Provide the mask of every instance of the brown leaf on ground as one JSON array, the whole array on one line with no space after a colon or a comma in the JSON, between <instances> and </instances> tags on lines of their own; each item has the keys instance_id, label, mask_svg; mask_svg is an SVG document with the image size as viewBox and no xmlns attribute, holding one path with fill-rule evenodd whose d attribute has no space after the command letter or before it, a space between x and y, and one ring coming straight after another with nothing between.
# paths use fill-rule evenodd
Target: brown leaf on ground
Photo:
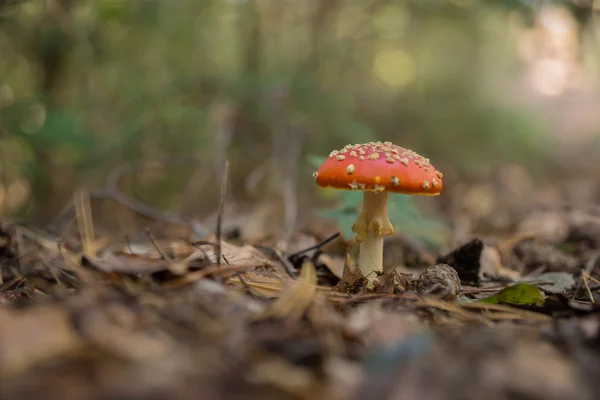
<instances>
[{"instance_id":1,"label":"brown leaf on ground","mask_svg":"<svg viewBox=\"0 0 600 400\"><path fill-rule=\"evenodd\" d=\"M41 306L26 310L4 309L0 307L0 376L20 372L27 368L42 362L73 354L82 348L82 343L72 325L71 315L65 310L54 306Z\"/></svg>"},{"instance_id":2,"label":"brown leaf on ground","mask_svg":"<svg viewBox=\"0 0 600 400\"><path fill-rule=\"evenodd\" d=\"M456 270L462 283L467 284L478 284L480 280L479 271L480 273L480 262L481 256L484 246L483 242L479 239L473 239L473 240L463 245L449 253L443 256L438 257L437 262L440 263L449 265Z\"/></svg>"},{"instance_id":3,"label":"brown leaf on ground","mask_svg":"<svg viewBox=\"0 0 600 400\"><path fill-rule=\"evenodd\" d=\"M290 287L286 289L278 299L274 301L266 312L265 317L286 318L296 319L302 317L312 302L316 293L317 285L317 279L314 265L309 261L305 261L302 267L298 280L294 281L288 281Z\"/></svg>"},{"instance_id":4,"label":"brown leaf on ground","mask_svg":"<svg viewBox=\"0 0 600 400\"><path fill-rule=\"evenodd\" d=\"M544 272L563 272L576 273L581 267L577 258L558 249L546 241L538 240L527 240L518 243L514 246L512 263L524 274L540 269Z\"/></svg>"},{"instance_id":5,"label":"brown leaf on ground","mask_svg":"<svg viewBox=\"0 0 600 400\"><path fill-rule=\"evenodd\" d=\"M221 265L226 263L239 266L262 265L269 266L273 264L271 260L253 246L247 245L238 246L225 241L221 241L221 255L227 261L221 260ZM192 258L213 264L217 264L216 242L210 239L208 240L199 242L195 244L197 251L188 258Z\"/></svg>"},{"instance_id":6,"label":"brown leaf on ground","mask_svg":"<svg viewBox=\"0 0 600 400\"><path fill-rule=\"evenodd\" d=\"M115 272L134 275L141 274L149 274L170 269L170 262L141 255L116 255L108 254L101 258L82 256L82 265L94 268L105 273Z\"/></svg>"}]
</instances>

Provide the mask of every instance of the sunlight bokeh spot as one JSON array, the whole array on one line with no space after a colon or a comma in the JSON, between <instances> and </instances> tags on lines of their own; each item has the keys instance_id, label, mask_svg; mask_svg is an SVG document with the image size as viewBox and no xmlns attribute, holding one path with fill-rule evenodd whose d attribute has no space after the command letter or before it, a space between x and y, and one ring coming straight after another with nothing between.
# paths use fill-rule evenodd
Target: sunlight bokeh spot
<instances>
[{"instance_id":1,"label":"sunlight bokeh spot","mask_svg":"<svg viewBox=\"0 0 600 400\"><path fill-rule=\"evenodd\" d=\"M6 198L5 196L6 204L10 210L15 210L23 206L29 197L30 189L30 185L28 181L24 179L19 179L9 184L6 190Z\"/></svg>"},{"instance_id":2,"label":"sunlight bokeh spot","mask_svg":"<svg viewBox=\"0 0 600 400\"><path fill-rule=\"evenodd\" d=\"M15 98L14 92L10 85L6 84L4 84L0 86L0 106L7 106L13 103Z\"/></svg>"},{"instance_id":3,"label":"sunlight bokeh spot","mask_svg":"<svg viewBox=\"0 0 600 400\"><path fill-rule=\"evenodd\" d=\"M386 50L379 53L375 58L373 68L373 72L380 80L389 85L395 87L403 87L409 85L415 78L416 71L414 59L411 55L399 49L393 50Z\"/></svg>"},{"instance_id":4,"label":"sunlight bokeh spot","mask_svg":"<svg viewBox=\"0 0 600 400\"><path fill-rule=\"evenodd\" d=\"M40 103L36 103L31 105L25 117L21 123L21 129L27 133L32 134L40 130L44 124L46 119L46 107Z\"/></svg>"}]
</instances>

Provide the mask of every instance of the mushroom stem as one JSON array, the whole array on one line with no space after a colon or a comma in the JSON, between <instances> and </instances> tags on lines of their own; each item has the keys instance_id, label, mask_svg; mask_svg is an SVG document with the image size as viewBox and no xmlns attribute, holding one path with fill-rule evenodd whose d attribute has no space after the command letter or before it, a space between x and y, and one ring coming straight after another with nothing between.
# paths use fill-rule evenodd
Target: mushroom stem
<instances>
[{"instance_id":1,"label":"mushroom stem","mask_svg":"<svg viewBox=\"0 0 600 400\"><path fill-rule=\"evenodd\" d=\"M357 233L356 240L360 244L359 263L359 267L362 273L368 280L367 288L373 288L373 282L379 273L383 272L383 263L382 265L384 236L395 234L388 217L386 208L388 195L386 192L364 192L364 196L362 210L351 230Z\"/></svg>"},{"instance_id":2,"label":"mushroom stem","mask_svg":"<svg viewBox=\"0 0 600 400\"><path fill-rule=\"evenodd\" d=\"M372 231L369 231L364 241L360 244L359 263L359 267L364 277L368 278L367 288L372 288L374 280L377 278L378 273L383 272L383 251L384 237Z\"/></svg>"}]
</instances>

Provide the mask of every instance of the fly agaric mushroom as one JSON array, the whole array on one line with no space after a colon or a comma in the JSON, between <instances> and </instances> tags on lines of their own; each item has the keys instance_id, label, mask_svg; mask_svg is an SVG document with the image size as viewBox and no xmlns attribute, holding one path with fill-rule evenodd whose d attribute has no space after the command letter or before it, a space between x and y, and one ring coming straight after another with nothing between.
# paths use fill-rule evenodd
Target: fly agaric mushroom
<instances>
[{"instance_id":1,"label":"fly agaric mushroom","mask_svg":"<svg viewBox=\"0 0 600 400\"><path fill-rule=\"evenodd\" d=\"M372 287L377 274L383 271L382 265L384 236L393 235L395 232L388 217L386 206L389 192L416 195L438 195L442 188L442 173L435 169L427 159L410 150L395 145L390 142L374 142L365 144L347 145L341 150L334 150L313 175L319 187L349 190L360 190L364 192L362 210L351 230L356 233L356 241L360 244L359 267L362 273L368 280L368 287Z\"/></svg>"}]
</instances>

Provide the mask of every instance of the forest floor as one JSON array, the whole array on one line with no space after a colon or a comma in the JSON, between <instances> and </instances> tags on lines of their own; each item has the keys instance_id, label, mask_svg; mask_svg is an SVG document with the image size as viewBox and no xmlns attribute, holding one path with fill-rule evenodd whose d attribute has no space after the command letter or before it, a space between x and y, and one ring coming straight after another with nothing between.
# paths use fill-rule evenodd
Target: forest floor
<instances>
[{"instance_id":1,"label":"forest floor","mask_svg":"<svg viewBox=\"0 0 600 400\"><path fill-rule=\"evenodd\" d=\"M517 182L514 166L497 185L476 182L459 189L462 205L449 208L455 246L431 250L400 235L389 238L385 246L385 272L374 290L367 292L351 257L345 253L349 246L335 230L315 234L316 230L296 234L287 251L278 250L272 239L250 240L232 229L194 241L179 238L156 240L149 231L146 240L111 240L94 232L91 212L85 201L75 205L79 235L59 238L43 230L0 222L0 399L9 399L321 399L593 399L600 390L600 325L598 301L600 282L600 208L588 206L597 200L595 175L579 172L545 183ZM510 187L520 187L519 194L511 193Z\"/></svg>"}]
</instances>

